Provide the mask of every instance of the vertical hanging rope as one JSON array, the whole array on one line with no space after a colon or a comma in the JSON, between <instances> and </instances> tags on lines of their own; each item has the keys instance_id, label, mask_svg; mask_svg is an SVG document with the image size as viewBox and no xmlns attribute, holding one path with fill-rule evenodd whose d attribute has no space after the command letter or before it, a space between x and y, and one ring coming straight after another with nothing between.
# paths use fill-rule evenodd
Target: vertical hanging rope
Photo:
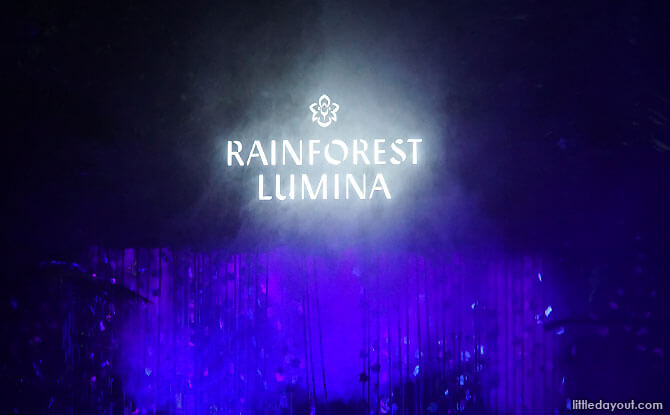
<instances>
[{"instance_id":1,"label":"vertical hanging rope","mask_svg":"<svg viewBox=\"0 0 670 415\"><path fill-rule=\"evenodd\" d=\"M234 355L234 359L233 380L232 378L233 385L235 404L238 414L240 409L239 392L239 347L240 342L239 339L239 318L240 296L240 282L241 254L236 255L236 260L234 288L234 308L233 312L234 320L234 336L232 336Z\"/></svg>"},{"instance_id":2,"label":"vertical hanging rope","mask_svg":"<svg viewBox=\"0 0 670 415\"><path fill-rule=\"evenodd\" d=\"M309 355L308 350L308 338L307 327L306 304L306 293L303 291L302 301L303 321L304 346L305 370L306 388L307 398L308 404L311 404L310 387ZM303 271L302 261L300 261L299 270L299 276L303 276L302 269ZM314 381L312 378L312 382Z\"/></svg>"},{"instance_id":3,"label":"vertical hanging rope","mask_svg":"<svg viewBox=\"0 0 670 415\"><path fill-rule=\"evenodd\" d=\"M403 370L402 347L402 343L401 322L402 324L401 308L397 307L397 336L398 354L398 358L399 362L398 367L400 385L399 389L401 401L402 415L405 415L405 387L403 377Z\"/></svg>"},{"instance_id":4,"label":"vertical hanging rope","mask_svg":"<svg viewBox=\"0 0 670 415\"><path fill-rule=\"evenodd\" d=\"M251 356L253 352L250 342L251 337L250 333L253 329L252 325L249 321L250 313L254 312L250 306L251 300L251 288L252 268L255 273L255 263L256 257L252 254L247 254L247 263L245 279L246 284L245 291L245 299L244 314L246 317L244 321L243 332L242 337L244 341L244 363L246 371L244 386L244 390L245 404L249 405L250 408L253 409L250 404L250 392L252 377L252 361ZM251 313L252 318L254 317Z\"/></svg>"},{"instance_id":5,"label":"vertical hanging rope","mask_svg":"<svg viewBox=\"0 0 670 415\"><path fill-rule=\"evenodd\" d=\"M421 273L423 277L424 287L423 293L424 299L424 311L426 330L426 355L424 360L425 372L423 367L421 371L422 387L424 396L431 397L433 392L432 388L432 384L429 379L427 390L426 389L426 377L422 374L426 373L430 373L429 370L432 369L432 348L430 320L431 316L428 292L429 283L428 266L424 257L423 259L423 265Z\"/></svg>"},{"instance_id":6,"label":"vertical hanging rope","mask_svg":"<svg viewBox=\"0 0 670 415\"><path fill-rule=\"evenodd\" d=\"M366 298L365 304L366 334L366 347L367 369L367 413L370 414L371 396L371 325L370 306L371 302L370 289L370 284L367 271L364 278L366 286L365 292Z\"/></svg>"},{"instance_id":7,"label":"vertical hanging rope","mask_svg":"<svg viewBox=\"0 0 670 415\"><path fill-rule=\"evenodd\" d=\"M254 260L254 290L253 313L253 335L255 339L259 339L258 332L258 323L259 299L258 291L259 289L259 277L260 255L257 249ZM258 353L256 347L253 348L253 357L254 367L251 372L254 380L252 394L252 409L255 413L257 398L257 393L259 378L255 376L258 360ZM265 376L264 368L261 376Z\"/></svg>"},{"instance_id":8,"label":"vertical hanging rope","mask_svg":"<svg viewBox=\"0 0 670 415\"><path fill-rule=\"evenodd\" d=\"M410 363L411 359L410 348L410 314L409 310L410 304L410 290L409 292L410 279L409 272L405 272L405 293L404 297L405 303L405 317L406 329L405 333L406 341L405 343L406 347L406 360L407 358L406 367L406 385L410 385L411 381L410 374ZM408 413L409 408L403 411Z\"/></svg>"},{"instance_id":9,"label":"vertical hanging rope","mask_svg":"<svg viewBox=\"0 0 670 415\"><path fill-rule=\"evenodd\" d=\"M424 369L422 366L421 324L420 311L420 279L418 273L418 258L415 254L414 259L414 276L416 280L416 304L417 308L416 311L417 331L418 363L419 371L416 378L416 398L417 414L422 414L422 382Z\"/></svg>"},{"instance_id":10,"label":"vertical hanging rope","mask_svg":"<svg viewBox=\"0 0 670 415\"><path fill-rule=\"evenodd\" d=\"M387 337L386 344L387 342L388 364L388 399L389 407L392 407L393 389L393 373L392 366L393 358L392 327L392 316L389 297L387 296L384 301L387 330ZM384 262L384 274L388 279L388 258Z\"/></svg>"},{"instance_id":11,"label":"vertical hanging rope","mask_svg":"<svg viewBox=\"0 0 670 415\"><path fill-rule=\"evenodd\" d=\"M375 387L376 399L376 413L379 414L381 402L380 397L380 380L381 364L380 360L381 336L380 295L380 284L379 255L377 252L375 255L375 298L375 311L377 323L376 332L376 350L377 354L376 369L376 383Z\"/></svg>"},{"instance_id":12,"label":"vertical hanging rope","mask_svg":"<svg viewBox=\"0 0 670 415\"><path fill-rule=\"evenodd\" d=\"M442 299L439 306L438 311L439 314L442 318L442 381L444 382L446 378L446 363L447 359L446 352L446 336L447 316L445 308L446 308L446 290L447 282L446 267L444 264L440 267L442 270L442 276L443 282L441 285Z\"/></svg>"},{"instance_id":13,"label":"vertical hanging rope","mask_svg":"<svg viewBox=\"0 0 670 415\"><path fill-rule=\"evenodd\" d=\"M269 294L269 262L270 252L268 251L266 255L265 272L265 299L263 307L263 320L264 324L263 328L266 329L269 327L268 320ZM263 375L264 379L268 379L267 370L267 362L268 346L267 335L262 338L264 339L263 344L264 345L263 352Z\"/></svg>"},{"instance_id":14,"label":"vertical hanging rope","mask_svg":"<svg viewBox=\"0 0 670 415\"><path fill-rule=\"evenodd\" d=\"M324 393L324 399L326 403L328 399L326 380L325 358L324 357L323 341L321 321L320 307L318 285L318 277L316 259L317 258L313 257L313 262L314 292L316 308L317 318L317 324L319 345L320 357L322 372L323 387Z\"/></svg>"},{"instance_id":15,"label":"vertical hanging rope","mask_svg":"<svg viewBox=\"0 0 670 415\"><path fill-rule=\"evenodd\" d=\"M157 382L158 386L156 389L156 397L158 397L160 386L161 379L159 375L159 371L161 366L161 358L160 360L161 346L160 342L161 334L161 320L162 284L162 273L161 248L158 248L158 280L157 317L156 315L157 323L157 328L156 347L157 351L156 358L156 365L155 369Z\"/></svg>"},{"instance_id":16,"label":"vertical hanging rope","mask_svg":"<svg viewBox=\"0 0 670 415\"><path fill-rule=\"evenodd\" d=\"M392 405L393 389L393 373L392 364L393 360L392 357L393 353L392 346L392 328L391 313L387 311L386 315L387 319L387 337L388 369L388 396L389 406ZM386 309L387 310L391 309L390 308L387 300Z\"/></svg>"},{"instance_id":17,"label":"vertical hanging rope","mask_svg":"<svg viewBox=\"0 0 670 415\"><path fill-rule=\"evenodd\" d=\"M316 387L316 381L314 368L313 351L312 343L311 320L310 304L309 291L309 272L306 265L304 269L305 291L305 310L304 310L307 327L307 341L309 354L310 372L312 380L312 391L315 408L317 404Z\"/></svg>"},{"instance_id":18,"label":"vertical hanging rope","mask_svg":"<svg viewBox=\"0 0 670 415\"><path fill-rule=\"evenodd\" d=\"M366 385L364 379L366 372L366 346L365 311L365 288L361 281L363 293L362 292L363 298L362 297L363 307L361 319L361 324L362 338L361 355L362 361L361 398L365 402L365 387Z\"/></svg>"}]
</instances>

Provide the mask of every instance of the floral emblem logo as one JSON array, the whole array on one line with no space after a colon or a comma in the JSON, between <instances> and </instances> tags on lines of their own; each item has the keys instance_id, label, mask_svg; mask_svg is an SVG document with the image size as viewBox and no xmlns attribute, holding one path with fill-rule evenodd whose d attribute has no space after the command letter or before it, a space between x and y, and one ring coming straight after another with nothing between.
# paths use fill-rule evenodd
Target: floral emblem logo
<instances>
[{"instance_id":1,"label":"floral emblem logo","mask_svg":"<svg viewBox=\"0 0 670 415\"><path fill-rule=\"evenodd\" d=\"M332 123L337 121L337 112L339 109L339 105L331 101L331 99L326 95L324 94L319 98L318 102L311 104L309 108L312 113L312 121L317 123L320 127L328 127Z\"/></svg>"}]
</instances>

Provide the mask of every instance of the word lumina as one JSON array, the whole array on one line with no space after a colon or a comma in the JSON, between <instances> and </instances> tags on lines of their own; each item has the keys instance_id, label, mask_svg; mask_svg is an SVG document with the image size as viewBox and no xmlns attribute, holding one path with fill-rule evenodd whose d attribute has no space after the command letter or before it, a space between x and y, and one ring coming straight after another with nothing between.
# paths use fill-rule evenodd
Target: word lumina
<instances>
[{"instance_id":1,"label":"word lumina","mask_svg":"<svg viewBox=\"0 0 670 415\"><path fill-rule=\"evenodd\" d=\"M276 172L272 175L275 182L269 184L264 173L259 174L258 183L258 200L329 199L372 199L377 191L386 199L392 198L388 185L382 173L363 172L361 166L398 165L405 164L418 165L418 146L423 139L397 139L392 140L376 139L369 141L362 139L355 139L348 142L338 139L328 141L316 140L300 140L294 143L288 140L271 140L265 143L255 139L246 149L241 140L231 140L227 142L227 165L243 167L323 166L333 170L331 174L314 175ZM339 171L345 166L350 166L354 171ZM362 171L356 174L357 169Z\"/></svg>"}]
</instances>

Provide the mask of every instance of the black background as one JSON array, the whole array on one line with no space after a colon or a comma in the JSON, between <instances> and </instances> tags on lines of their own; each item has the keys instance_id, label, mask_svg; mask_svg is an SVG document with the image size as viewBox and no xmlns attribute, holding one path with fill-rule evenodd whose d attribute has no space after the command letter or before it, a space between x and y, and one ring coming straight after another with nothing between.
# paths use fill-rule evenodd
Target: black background
<instances>
[{"instance_id":1,"label":"black background","mask_svg":"<svg viewBox=\"0 0 670 415\"><path fill-rule=\"evenodd\" d=\"M646 310L651 290L657 292L651 333L664 338L667 325L664 303L670 240L669 216L670 198L670 84L667 41L670 16L666 2L612 1L562 2L493 2L452 1L437 3L341 3L342 15L370 28L369 48L397 23L420 46L410 52L413 64L448 74L443 106L450 122L448 142L453 152L445 156L493 235L510 251L540 253L564 268L563 280L574 310L606 310L609 299L622 287L633 310ZM324 50L318 20L325 3L298 2L168 3L25 2L6 12L2 73L3 154L5 206L3 233L8 261L20 265L52 258L76 258L91 244L110 246L216 246L235 237L241 224L239 197L235 188L224 186L204 204L200 200L215 175L217 135L245 115L257 85L282 77L296 57L317 62ZM615 343L583 343L584 373L600 373L596 392L660 390L660 383L650 374L657 361L618 358L634 346L623 340ZM455 241L471 241L467 226L458 227ZM252 69L261 55L262 67Z\"/></svg>"}]
</instances>

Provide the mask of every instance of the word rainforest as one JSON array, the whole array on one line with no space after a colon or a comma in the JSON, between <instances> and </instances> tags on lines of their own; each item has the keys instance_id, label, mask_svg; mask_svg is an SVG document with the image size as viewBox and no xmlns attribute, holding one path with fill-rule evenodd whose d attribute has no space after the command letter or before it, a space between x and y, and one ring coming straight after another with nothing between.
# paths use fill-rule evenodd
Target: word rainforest
<instances>
[{"instance_id":1,"label":"word rainforest","mask_svg":"<svg viewBox=\"0 0 670 415\"><path fill-rule=\"evenodd\" d=\"M369 140L359 139L347 141L336 139L327 141L317 140L301 140L294 142L287 140L253 141L250 146L245 147L240 140L227 141L227 166L276 167L271 175L273 183L269 183L264 173L259 174L258 183L258 200L329 199L372 199L376 192L387 199L391 199L391 193L382 173L371 173L368 166L412 164L416 166L419 162L418 147L422 139L379 139ZM301 173L282 174L278 169L285 166L307 166L326 167L330 173L317 175ZM354 171L346 171L347 167ZM310 167L310 173L315 169Z\"/></svg>"}]
</instances>

